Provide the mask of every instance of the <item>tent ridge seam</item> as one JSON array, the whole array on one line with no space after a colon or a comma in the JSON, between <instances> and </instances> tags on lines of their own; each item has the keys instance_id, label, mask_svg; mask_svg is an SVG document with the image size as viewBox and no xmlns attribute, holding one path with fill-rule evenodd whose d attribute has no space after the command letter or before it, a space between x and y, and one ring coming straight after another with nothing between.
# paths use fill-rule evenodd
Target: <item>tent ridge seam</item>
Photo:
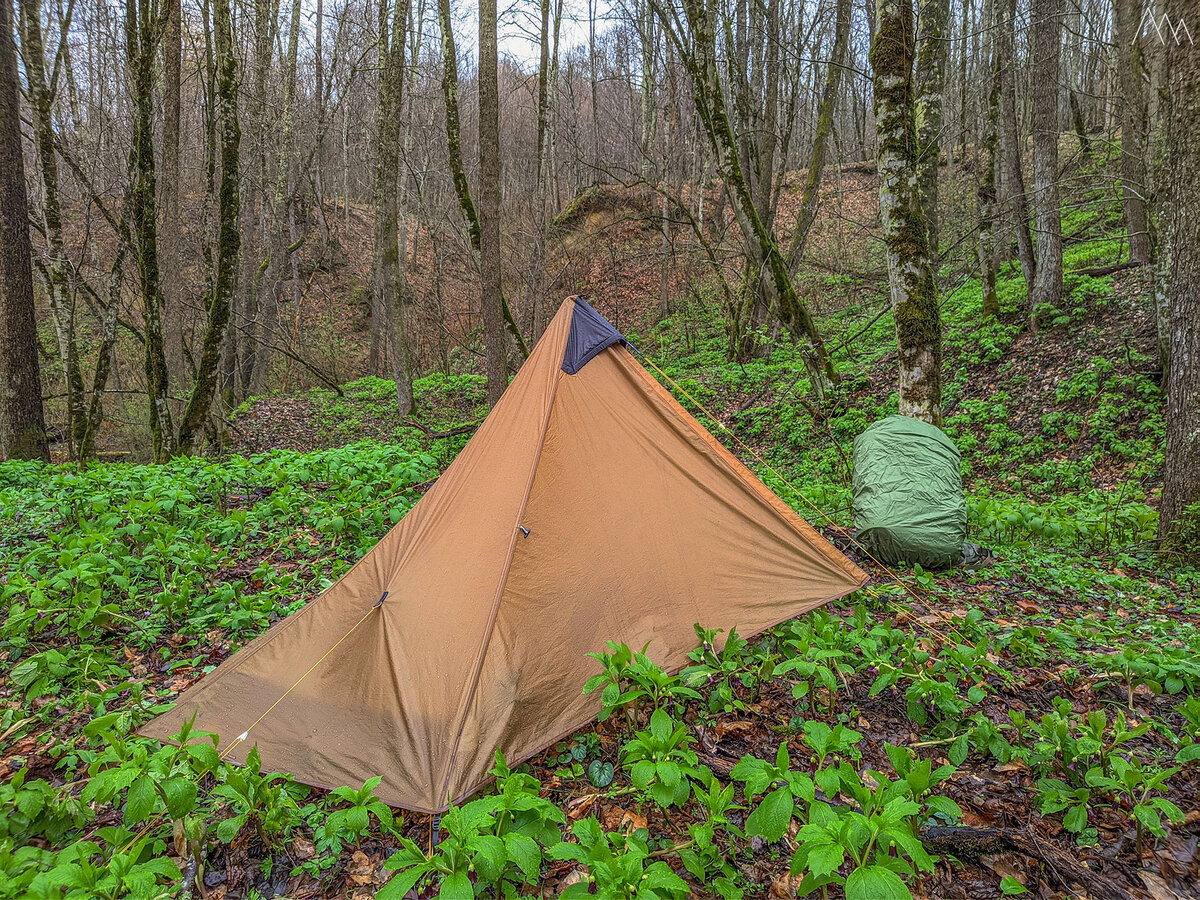
<instances>
[{"instance_id":1,"label":"tent ridge seam","mask_svg":"<svg viewBox=\"0 0 1200 900\"><path fill-rule=\"evenodd\" d=\"M441 791L441 795L447 796L467 718L482 674L482 670L493 633L500 605L514 558L517 539L539 465L549 422L556 402L558 386L564 374L561 367L556 369L545 413L540 427L537 445L522 499L518 509L508 552L494 598L490 615L467 691Z\"/></svg>"}]
</instances>

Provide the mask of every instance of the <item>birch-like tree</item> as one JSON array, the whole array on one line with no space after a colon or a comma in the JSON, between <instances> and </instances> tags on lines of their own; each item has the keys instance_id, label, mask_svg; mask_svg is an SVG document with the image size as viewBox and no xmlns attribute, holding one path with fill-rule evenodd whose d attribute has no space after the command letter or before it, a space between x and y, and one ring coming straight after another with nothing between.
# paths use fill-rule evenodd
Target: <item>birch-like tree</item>
<instances>
[{"instance_id":1,"label":"birch-like tree","mask_svg":"<svg viewBox=\"0 0 1200 900\"><path fill-rule=\"evenodd\" d=\"M1036 269L1030 292L1031 324L1035 325L1038 306L1056 307L1061 300L1063 285L1063 254L1058 164L1059 116L1058 100L1062 34L1062 0L1031 0L1032 63L1033 176L1036 238L1035 249Z\"/></svg>"},{"instance_id":2,"label":"birch-like tree","mask_svg":"<svg viewBox=\"0 0 1200 900\"><path fill-rule=\"evenodd\" d=\"M1153 246L1148 202L1149 190L1147 155L1148 104L1141 32L1144 6L1142 0L1114 0L1114 15L1115 59L1120 85L1121 130L1120 172L1123 208L1129 243L1129 258L1132 263L1145 264L1151 261Z\"/></svg>"}]
</instances>

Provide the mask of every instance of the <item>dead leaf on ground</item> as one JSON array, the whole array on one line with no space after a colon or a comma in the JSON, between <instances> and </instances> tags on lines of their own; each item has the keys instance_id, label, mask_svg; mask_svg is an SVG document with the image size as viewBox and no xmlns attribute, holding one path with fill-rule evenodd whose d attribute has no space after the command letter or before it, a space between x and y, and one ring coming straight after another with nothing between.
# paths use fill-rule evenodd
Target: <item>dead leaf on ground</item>
<instances>
[{"instance_id":1,"label":"dead leaf on ground","mask_svg":"<svg viewBox=\"0 0 1200 900\"><path fill-rule=\"evenodd\" d=\"M648 828L647 818L632 810L626 810L620 821L620 830L627 834L640 829Z\"/></svg>"},{"instance_id":2,"label":"dead leaf on ground","mask_svg":"<svg viewBox=\"0 0 1200 900\"><path fill-rule=\"evenodd\" d=\"M313 842L306 838L300 837L293 841L292 848L293 854L299 859L308 859L315 855L315 846Z\"/></svg>"},{"instance_id":3,"label":"dead leaf on ground","mask_svg":"<svg viewBox=\"0 0 1200 900\"><path fill-rule=\"evenodd\" d=\"M1159 876L1142 869L1137 872L1146 887L1152 900L1185 900L1169 887Z\"/></svg>"},{"instance_id":4,"label":"dead leaf on ground","mask_svg":"<svg viewBox=\"0 0 1200 900\"><path fill-rule=\"evenodd\" d=\"M572 820L584 817L595 803L597 798L595 794L592 794L572 799L568 804L565 810L567 818Z\"/></svg>"},{"instance_id":5,"label":"dead leaf on ground","mask_svg":"<svg viewBox=\"0 0 1200 900\"><path fill-rule=\"evenodd\" d=\"M366 885L373 882L377 865L361 850L355 850L352 855L350 863L347 868L347 877L350 882L357 885Z\"/></svg>"},{"instance_id":6,"label":"dead leaf on ground","mask_svg":"<svg viewBox=\"0 0 1200 900\"><path fill-rule=\"evenodd\" d=\"M719 740L728 734L735 734L754 730L755 725L752 721L746 720L736 720L729 722L720 722L712 726L711 731L715 737Z\"/></svg>"},{"instance_id":7,"label":"dead leaf on ground","mask_svg":"<svg viewBox=\"0 0 1200 900\"><path fill-rule=\"evenodd\" d=\"M585 880L586 876L586 870L582 868L574 868L559 880L558 886L560 894L572 885L579 883Z\"/></svg>"},{"instance_id":8,"label":"dead leaf on ground","mask_svg":"<svg viewBox=\"0 0 1200 900\"><path fill-rule=\"evenodd\" d=\"M792 876L785 872L776 878L770 886L768 896L780 900L790 900L797 896L797 889L801 882L802 878Z\"/></svg>"}]
</instances>

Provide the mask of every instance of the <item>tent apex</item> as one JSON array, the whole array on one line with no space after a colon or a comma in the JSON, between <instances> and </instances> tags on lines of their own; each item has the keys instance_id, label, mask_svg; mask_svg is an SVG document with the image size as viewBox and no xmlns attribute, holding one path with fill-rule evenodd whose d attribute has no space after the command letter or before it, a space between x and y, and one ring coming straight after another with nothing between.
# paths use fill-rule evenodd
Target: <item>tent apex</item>
<instances>
[{"instance_id":1,"label":"tent apex","mask_svg":"<svg viewBox=\"0 0 1200 900\"><path fill-rule=\"evenodd\" d=\"M577 296L572 299L571 324L561 367L567 375L575 375L590 361L608 347L618 343L626 343L624 336L610 323L590 306L582 296Z\"/></svg>"}]
</instances>

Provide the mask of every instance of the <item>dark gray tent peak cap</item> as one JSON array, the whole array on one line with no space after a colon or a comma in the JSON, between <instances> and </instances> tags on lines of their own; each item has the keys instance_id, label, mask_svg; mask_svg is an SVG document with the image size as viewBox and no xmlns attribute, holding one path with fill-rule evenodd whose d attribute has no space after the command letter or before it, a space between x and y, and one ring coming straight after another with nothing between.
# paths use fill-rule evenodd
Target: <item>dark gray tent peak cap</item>
<instances>
[{"instance_id":1,"label":"dark gray tent peak cap","mask_svg":"<svg viewBox=\"0 0 1200 900\"><path fill-rule=\"evenodd\" d=\"M570 375L576 374L592 359L606 348L618 343L625 343L624 336L620 333L601 315L592 308L580 295L574 298L574 307L567 341L561 367L564 372Z\"/></svg>"}]
</instances>

